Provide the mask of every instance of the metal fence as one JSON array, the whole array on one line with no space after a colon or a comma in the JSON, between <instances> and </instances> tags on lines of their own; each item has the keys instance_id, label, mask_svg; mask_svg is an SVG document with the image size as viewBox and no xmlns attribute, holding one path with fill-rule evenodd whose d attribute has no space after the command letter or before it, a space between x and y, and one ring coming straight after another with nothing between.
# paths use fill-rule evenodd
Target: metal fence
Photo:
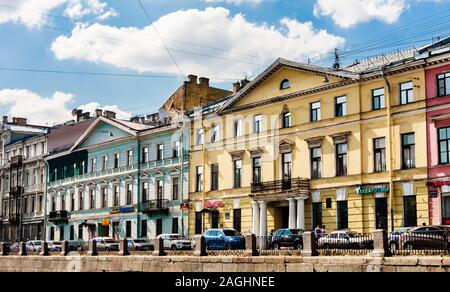
<instances>
[{"instance_id":1,"label":"metal fence","mask_svg":"<svg viewBox=\"0 0 450 292\"><path fill-rule=\"evenodd\" d=\"M374 242L372 234L355 234L337 233L333 233L316 239L317 249L320 255L365 255L373 251L374 247Z\"/></svg>"},{"instance_id":2,"label":"metal fence","mask_svg":"<svg viewBox=\"0 0 450 292\"><path fill-rule=\"evenodd\" d=\"M281 242L274 242L273 236L257 236L256 239L256 243L257 249L260 255L264 256L265 255L282 255L286 256L293 255L298 256L296 255L301 255L301 249L303 245L288 241L283 243Z\"/></svg>"},{"instance_id":3,"label":"metal fence","mask_svg":"<svg viewBox=\"0 0 450 292\"><path fill-rule=\"evenodd\" d=\"M435 233L414 233L408 232L400 235L393 233L388 235L388 241L389 247L393 255L450 255L450 239L447 234L443 232Z\"/></svg>"}]
</instances>

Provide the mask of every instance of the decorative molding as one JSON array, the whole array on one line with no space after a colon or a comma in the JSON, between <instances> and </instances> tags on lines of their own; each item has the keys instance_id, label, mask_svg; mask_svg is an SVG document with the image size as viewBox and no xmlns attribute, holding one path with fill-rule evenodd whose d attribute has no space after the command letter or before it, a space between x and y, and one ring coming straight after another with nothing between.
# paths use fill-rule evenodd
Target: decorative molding
<instances>
[{"instance_id":1,"label":"decorative molding","mask_svg":"<svg viewBox=\"0 0 450 292\"><path fill-rule=\"evenodd\" d=\"M348 132L343 132L331 135L330 136L333 140L334 145L343 143L347 143L348 137L349 136L351 135L351 131L346 131Z\"/></svg>"},{"instance_id":2,"label":"decorative molding","mask_svg":"<svg viewBox=\"0 0 450 292\"><path fill-rule=\"evenodd\" d=\"M323 142L325 138L325 136L320 136L322 137L317 137L304 140L308 143L309 150L310 149L315 148L322 147Z\"/></svg>"}]
</instances>

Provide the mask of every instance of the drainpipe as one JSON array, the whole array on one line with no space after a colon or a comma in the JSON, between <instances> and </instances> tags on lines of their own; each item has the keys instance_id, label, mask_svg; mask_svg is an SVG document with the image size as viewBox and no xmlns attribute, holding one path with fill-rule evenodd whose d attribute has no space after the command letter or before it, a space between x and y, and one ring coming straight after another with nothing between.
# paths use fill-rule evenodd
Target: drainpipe
<instances>
[{"instance_id":1,"label":"drainpipe","mask_svg":"<svg viewBox=\"0 0 450 292\"><path fill-rule=\"evenodd\" d=\"M136 233L136 238L140 238L141 232L141 224L140 220L141 218L139 210L138 211L139 207L141 195L141 182L140 178L141 172L141 164L142 160L141 153L142 149L141 148L140 138L138 135L137 139L138 139L137 143L138 149L138 158L137 185L137 207L136 205L137 220L136 225L137 223L136 229L137 235Z\"/></svg>"},{"instance_id":2,"label":"drainpipe","mask_svg":"<svg viewBox=\"0 0 450 292\"><path fill-rule=\"evenodd\" d=\"M181 174L180 176L181 180L180 184L181 186L181 202L183 205L184 199L184 134L185 133L181 132L181 138L180 136L181 142L180 140L181 152L181 168L180 166ZM183 209L180 208L181 214L181 227L182 225L181 231L181 235L183 239L185 234L184 231L184 218Z\"/></svg>"},{"instance_id":3,"label":"drainpipe","mask_svg":"<svg viewBox=\"0 0 450 292\"><path fill-rule=\"evenodd\" d=\"M392 131L392 119L391 100L390 95L391 97L391 85L386 75L386 67L390 64L386 64L381 69L381 74L386 86L386 95L385 93L386 99L387 108L388 128L388 139L387 144L389 148L389 199L390 213L391 231L394 232L394 210L393 206L394 200L394 186L393 182L394 176L394 170L393 172L394 166L393 146Z\"/></svg>"},{"instance_id":4,"label":"drainpipe","mask_svg":"<svg viewBox=\"0 0 450 292\"><path fill-rule=\"evenodd\" d=\"M24 201L25 173L25 164L23 161L23 152L22 154L22 158L21 177L21 189L19 197L19 205L20 215L19 213L20 218L19 223L20 241L21 243L24 239L24 231L23 222L24 205ZM21 144L22 146L22 151L24 151L24 144L23 140ZM18 176L17 179L18 181Z\"/></svg>"},{"instance_id":5,"label":"drainpipe","mask_svg":"<svg viewBox=\"0 0 450 292\"><path fill-rule=\"evenodd\" d=\"M43 161L45 165L45 173L44 192L44 196L43 200L44 206L44 221L43 236L43 240L46 241L47 241L47 227L48 223L47 216L47 197L48 191L49 171L49 167L48 160L47 162L44 158Z\"/></svg>"}]
</instances>

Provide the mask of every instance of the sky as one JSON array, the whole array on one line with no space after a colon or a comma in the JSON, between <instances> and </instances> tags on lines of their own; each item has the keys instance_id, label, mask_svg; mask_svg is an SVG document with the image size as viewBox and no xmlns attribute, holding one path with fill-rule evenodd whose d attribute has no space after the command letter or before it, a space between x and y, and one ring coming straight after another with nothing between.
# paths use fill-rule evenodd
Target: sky
<instances>
[{"instance_id":1,"label":"sky","mask_svg":"<svg viewBox=\"0 0 450 292\"><path fill-rule=\"evenodd\" d=\"M195 0L0 0L0 115L27 117L31 123L51 126L73 119L71 112L76 107L92 112L97 108L116 111L120 119L157 112L160 106L191 74L210 78L213 86L229 89L236 80L254 77L279 57L329 67L333 65L335 48L343 66L359 59L431 42L433 38L450 34L450 0Z\"/></svg>"}]
</instances>

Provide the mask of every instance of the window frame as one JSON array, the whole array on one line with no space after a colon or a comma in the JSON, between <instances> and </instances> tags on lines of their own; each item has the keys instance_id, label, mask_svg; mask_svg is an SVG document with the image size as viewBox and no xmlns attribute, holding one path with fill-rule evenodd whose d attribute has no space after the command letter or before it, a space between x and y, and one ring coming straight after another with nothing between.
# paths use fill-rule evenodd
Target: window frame
<instances>
[{"instance_id":1,"label":"window frame","mask_svg":"<svg viewBox=\"0 0 450 292\"><path fill-rule=\"evenodd\" d=\"M254 134L258 134L262 132L263 130L263 116L259 114L260 115L255 115L253 118L253 132Z\"/></svg>"},{"instance_id":2,"label":"window frame","mask_svg":"<svg viewBox=\"0 0 450 292\"><path fill-rule=\"evenodd\" d=\"M386 107L385 88L383 87L380 88L372 89L372 110L377 110L386 108ZM376 96L375 92L380 90L384 90L382 94L377 94ZM378 97L379 101L378 99L379 106L377 107L376 108L375 101Z\"/></svg>"},{"instance_id":3,"label":"window frame","mask_svg":"<svg viewBox=\"0 0 450 292\"><path fill-rule=\"evenodd\" d=\"M450 72L445 72L443 73L437 74L436 78L437 82L437 96L440 97L449 96L450 94ZM441 94L441 90L440 81L443 80L444 84L443 88L444 92L445 93ZM447 89L448 87L449 91L447 93ZM440 77L441 76L443 77Z\"/></svg>"},{"instance_id":4,"label":"window frame","mask_svg":"<svg viewBox=\"0 0 450 292\"><path fill-rule=\"evenodd\" d=\"M399 85L400 105L404 105L409 104L414 102L414 85L413 81L407 81L399 84ZM406 89L402 89L402 85L403 86L407 84L411 84L411 88ZM407 96L406 97L406 101L404 104L403 99L403 92L406 92Z\"/></svg>"},{"instance_id":5,"label":"window frame","mask_svg":"<svg viewBox=\"0 0 450 292\"><path fill-rule=\"evenodd\" d=\"M347 116L347 96L345 95L341 96L339 96L335 97L335 117L343 117ZM343 102L338 102L339 98L340 99L343 98L346 100ZM341 108L342 112L343 113L339 113Z\"/></svg>"},{"instance_id":6,"label":"window frame","mask_svg":"<svg viewBox=\"0 0 450 292\"><path fill-rule=\"evenodd\" d=\"M242 176L243 164L243 160L241 159L237 159L233 160L233 187L236 188L241 188L242 186Z\"/></svg>"},{"instance_id":7,"label":"window frame","mask_svg":"<svg viewBox=\"0 0 450 292\"><path fill-rule=\"evenodd\" d=\"M285 79L280 82L280 86L279 89L281 90L285 90L291 88L291 84L289 79Z\"/></svg>"},{"instance_id":8,"label":"window frame","mask_svg":"<svg viewBox=\"0 0 450 292\"><path fill-rule=\"evenodd\" d=\"M387 168L386 161L386 139L385 137L382 137L378 138L374 138L373 141L374 161L374 173L385 172ZM377 141L382 141L380 140L384 140L384 147L377 147ZM376 156L379 155L379 157ZM377 164L380 163L380 165Z\"/></svg>"},{"instance_id":9,"label":"window frame","mask_svg":"<svg viewBox=\"0 0 450 292\"><path fill-rule=\"evenodd\" d=\"M203 190L203 179L204 181L203 173L204 171L202 166L197 166L196 169L196 192L202 192Z\"/></svg>"},{"instance_id":10,"label":"window frame","mask_svg":"<svg viewBox=\"0 0 450 292\"><path fill-rule=\"evenodd\" d=\"M336 171L336 177L340 177L345 176L348 174L348 143L346 142L344 143L339 143L335 144L335 151ZM346 150L345 154L341 153L339 153L339 146L341 146L342 145L346 145ZM338 163L341 156L342 156L342 164L343 162L342 168L343 172L341 174L339 170L339 165Z\"/></svg>"},{"instance_id":11,"label":"window frame","mask_svg":"<svg viewBox=\"0 0 450 292\"><path fill-rule=\"evenodd\" d=\"M252 183L254 184L258 184L262 183L262 158L259 156L254 156L256 157L252 157ZM259 161L259 163L258 164L255 162Z\"/></svg>"},{"instance_id":12,"label":"window frame","mask_svg":"<svg viewBox=\"0 0 450 292\"><path fill-rule=\"evenodd\" d=\"M310 122L314 122L322 120L321 119L321 102L319 101L315 102L310 103ZM316 108L313 107L316 105L318 104L318 107Z\"/></svg>"},{"instance_id":13,"label":"window frame","mask_svg":"<svg viewBox=\"0 0 450 292\"><path fill-rule=\"evenodd\" d=\"M293 126L292 123L292 113L289 111L282 113L282 128L285 129L291 128Z\"/></svg>"},{"instance_id":14,"label":"window frame","mask_svg":"<svg viewBox=\"0 0 450 292\"><path fill-rule=\"evenodd\" d=\"M322 147L314 147L310 149L310 154L311 172L311 179L320 179L322 176ZM320 156L314 156L314 150L317 150L318 148L320 152ZM314 166L318 164L317 171L315 171Z\"/></svg>"},{"instance_id":15,"label":"window frame","mask_svg":"<svg viewBox=\"0 0 450 292\"><path fill-rule=\"evenodd\" d=\"M211 191L217 191L219 188L219 164L215 163L213 164L211 164Z\"/></svg>"},{"instance_id":16,"label":"window frame","mask_svg":"<svg viewBox=\"0 0 450 292\"><path fill-rule=\"evenodd\" d=\"M446 127L442 127L437 129L438 133L437 132L438 144L438 153L439 157L438 162L439 160L439 165L443 165L450 164L450 136L449 134L450 130L450 126ZM443 155L444 151L442 151L442 143L445 142L447 150L445 151L446 153L446 157L447 161L445 162L442 161L442 153ZM446 138L444 139L440 137L441 130L444 130L445 129L446 134Z\"/></svg>"},{"instance_id":17,"label":"window frame","mask_svg":"<svg viewBox=\"0 0 450 292\"><path fill-rule=\"evenodd\" d=\"M401 145L402 165L402 169L411 169L416 168L416 157L415 145L416 147L415 139L415 135L414 131L409 133L405 133L401 135L401 140L402 138ZM403 139L407 136L411 136L412 135L414 139L414 143L405 145L405 139ZM409 150L410 161L412 161L411 165L407 165L405 157L405 150ZM413 148L413 151L411 151L411 148ZM413 153L411 156L411 152Z\"/></svg>"}]
</instances>

